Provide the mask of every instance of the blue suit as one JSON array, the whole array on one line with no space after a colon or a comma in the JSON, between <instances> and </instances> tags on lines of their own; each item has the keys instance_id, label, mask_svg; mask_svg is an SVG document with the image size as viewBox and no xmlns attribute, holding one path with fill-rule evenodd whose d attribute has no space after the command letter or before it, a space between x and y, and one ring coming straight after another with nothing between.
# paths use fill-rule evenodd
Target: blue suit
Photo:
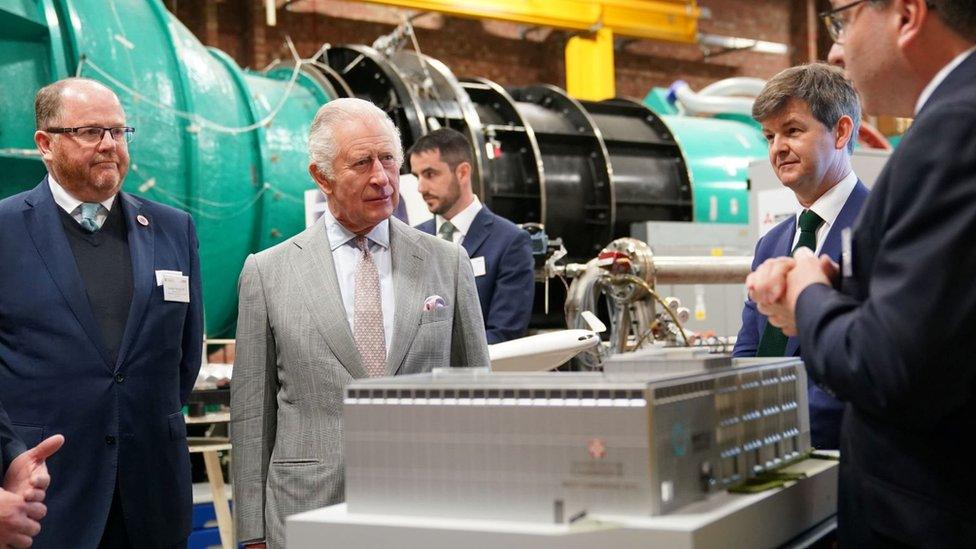
<instances>
[{"instance_id":1,"label":"blue suit","mask_svg":"<svg viewBox=\"0 0 976 549\"><path fill-rule=\"evenodd\" d=\"M111 362L62 222L46 178L36 188L0 201L0 298L0 398L21 441L30 448L50 434L61 433L67 438L63 448L46 462L53 480L45 502L49 508L34 548L96 547L100 541L117 484L130 540L135 547L169 547L185 542L191 525L191 489L186 429L180 407L187 401L202 360L202 302L196 232L189 214L119 192L112 210L121 206L133 274L131 304L115 362ZM163 301L163 288L155 283L155 270L178 270L190 277L190 303Z\"/></svg>"},{"instance_id":2,"label":"blue suit","mask_svg":"<svg viewBox=\"0 0 976 549\"><path fill-rule=\"evenodd\" d=\"M530 319L534 295L534 261L528 234L510 221L491 212L486 206L481 206L461 244L471 259L484 257L485 273L475 278L489 345L524 336ZM415 227L430 234L435 234L435 220L431 219Z\"/></svg>"},{"instance_id":3,"label":"blue suit","mask_svg":"<svg viewBox=\"0 0 976 549\"><path fill-rule=\"evenodd\" d=\"M839 449L839 435L844 405L815 384L809 383L808 394L811 429L811 440L814 447L825 449ZM828 255L834 262L839 262L842 230L853 225L869 194L868 189L859 181L855 186L826 236L819 253ZM796 216L791 216L768 231L757 243L752 266L753 271L768 258L789 256L792 251L796 228ZM755 302L747 298L742 314L742 323L733 352L734 357L754 357L768 319L757 310ZM785 356L800 356L799 338L792 337L787 340Z\"/></svg>"},{"instance_id":4,"label":"blue suit","mask_svg":"<svg viewBox=\"0 0 976 549\"><path fill-rule=\"evenodd\" d=\"M796 304L796 322L808 374L847 402L841 438L840 488L838 496L838 535L840 547L976 547L976 531L972 443L976 427L976 364L971 343L976 340L976 255L973 251L976 232L976 54L971 54L937 86L879 176L853 232L850 259L838 290L817 283L801 291Z\"/></svg>"},{"instance_id":5,"label":"blue suit","mask_svg":"<svg viewBox=\"0 0 976 549\"><path fill-rule=\"evenodd\" d=\"M7 469L12 461L21 453L25 451L24 445L17 437L2 404L0 404L0 483L1 485Z\"/></svg>"}]
</instances>

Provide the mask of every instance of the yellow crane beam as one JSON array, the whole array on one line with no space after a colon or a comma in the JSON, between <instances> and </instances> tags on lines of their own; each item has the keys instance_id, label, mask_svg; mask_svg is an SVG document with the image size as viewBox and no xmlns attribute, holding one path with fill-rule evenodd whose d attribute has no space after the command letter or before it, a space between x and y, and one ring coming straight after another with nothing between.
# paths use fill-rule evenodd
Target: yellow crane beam
<instances>
[{"instance_id":1,"label":"yellow crane beam","mask_svg":"<svg viewBox=\"0 0 976 549\"><path fill-rule=\"evenodd\" d=\"M609 29L603 28L594 33L570 38L565 47L566 91L573 98L597 101L615 97L614 43L613 34Z\"/></svg>"},{"instance_id":2,"label":"yellow crane beam","mask_svg":"<svg viewBox=\"0 0 976 549\"><path fill-rule=\"evenodd\" d=\"M615 96L614 49L614 35L694 44L697 40L700 11L695 0L359 0L369 3L470 18L499 20L530 25L580 31L578 35L568 41L565 51L567 91L571 96L581 99L600 100Z\"/></svg>"},{"instance_id":3,"label":"yellow crane beam","mask_svg":"<svg viewBox=\"0 0 976 549\"><path fill-rule=\"evenodd\" d=\"M483 19L492 19L525 24L589 32L595 32L601 29L609 29L613 34L637 38L693 43L697 40L697 24L700 12L695 0L362 0L370 3L426 11L438 12L456 16Z\"/></svg>"}]
</instances>

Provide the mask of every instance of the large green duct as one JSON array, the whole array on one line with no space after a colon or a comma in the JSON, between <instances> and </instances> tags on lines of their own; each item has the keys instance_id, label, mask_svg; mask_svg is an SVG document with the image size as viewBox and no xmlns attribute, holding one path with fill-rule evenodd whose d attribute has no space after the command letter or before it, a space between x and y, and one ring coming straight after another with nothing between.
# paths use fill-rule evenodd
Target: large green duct
<instances>
[{"instance_id":1,"label":"large green duct","mask_svg":"<svg viewBox=\"0 0 976 549\"><path fill-rule=\"evenodd\" d=\"M207 332L212 338L231 334L236 318L236 280L247 254L266 248L295 234L304 227L303 193L314 186L307 172L307 135L315 111L336 94L326 80L305 64L297 70L284 65L264 75L242 71L224 52L206 48L157 0L0 0L0 117L0 198L35 186L46 171L33 147L33 98L39 87L75 73L104 82L117 92L137 133L130 147L131 166L124 190L184 209L193 215L199 233Z\"/></svg>"},{"instance_id":2,"label":"large green duct","mask_svg":"<svg viewBox=\"0 0 976 549\"><path fill-rule=\"evenodd\" d=\"M746 124L731 120L674 115L661 117L671 130L680 146L692 174L694 202L694 220L700 222L748 224L748 166L750 162L767 158L768 147L760 131Z\"/></svg>"},{"instance_id":3,"label":"large green duct","mask_svg":"<svg viewBox=\"0 0 976 549\"><path fill-rule=\"evenodd\" d=\"M757 124L732 117L702 117L681 115L665 98L667 91L656 87L645 98L643 103L659 114L674 135L680 146L691 172L694 201L694 222L708 222L748 224L748 166L750 162L767 158L768 146Z\"/></svg>"}]
</instances>

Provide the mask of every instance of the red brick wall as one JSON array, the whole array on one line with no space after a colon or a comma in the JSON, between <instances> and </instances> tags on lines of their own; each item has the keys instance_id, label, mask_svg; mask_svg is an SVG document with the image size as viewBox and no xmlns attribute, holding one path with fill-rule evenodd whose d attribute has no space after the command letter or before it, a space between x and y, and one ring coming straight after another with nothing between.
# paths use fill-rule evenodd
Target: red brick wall
<instances>
[{"instance_id":1,"label":"red brick wall","mask_svg":"<svg viewBox=\"0 0 976 549\"><path fill-rule=\"evenodd\" d=\"M811 49L825 55L820 24L813 15L827 0L700 0L699 5L711 11L711 17L700 22L700 32L790 44L791 53L780 55L739 51L704 56L699 46L619 38L615 60L617 95L642 98L652 86L667 86L677 79L684 79L697 89L719 79L735 76L769 77L790 65L808 60ZM370 44L377 36L391 32L400 16L400 10L368 4L330 0L304 0L304 5L317 8L327 13L296 13L280 8L276 27L265 26L263 0L165 0L168 7L205 43L226 51L243 66L262 68L275 57L288 57L282 46L285 34L291 37L302 57L312 55L325 42ZM421 50L445 63L459 77L483 76L506 86L548 83L565 87L564 47L570 33L544 28L527 30L524 26L428 14L415 20ZM808 42L813 31L813 46Z\"/></svg>"}]
</instances>

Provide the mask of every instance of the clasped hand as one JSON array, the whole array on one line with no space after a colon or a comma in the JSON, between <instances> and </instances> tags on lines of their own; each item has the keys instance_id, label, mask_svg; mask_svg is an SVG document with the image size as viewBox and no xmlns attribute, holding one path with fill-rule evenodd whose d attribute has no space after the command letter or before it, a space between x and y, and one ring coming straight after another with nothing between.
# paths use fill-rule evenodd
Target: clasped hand
<instances>
[{"instance_id":1,"label":"clasped hand","mask_svg":"<svg viewBox=\"0 0 976 549\"><path fill-rule=\"evenodd\" d=\"M781 257L768 259L746 278L746 285L750 298L755 302L760 313L766 316L770 323L781 329L786 336L797 336L795 312L796 303L801 291L813 284L822 284L829 285L839 277L839 266L825 255L818 258L807 248L803 247L796 250L793 257Z\"/></svg>"}]
</instances>

